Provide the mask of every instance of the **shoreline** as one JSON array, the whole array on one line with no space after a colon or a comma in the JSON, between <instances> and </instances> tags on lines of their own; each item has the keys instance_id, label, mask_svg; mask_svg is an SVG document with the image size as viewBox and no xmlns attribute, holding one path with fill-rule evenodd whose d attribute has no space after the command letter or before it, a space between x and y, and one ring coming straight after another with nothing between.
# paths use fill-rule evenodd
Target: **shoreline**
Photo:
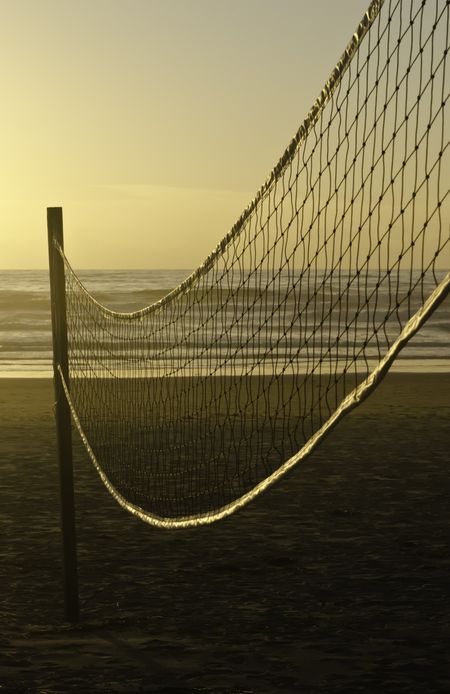
<instances>
[{"instance_id":1,"label":"shoreline","mask_svg":"<svg viewBox=\"0 0 450 694\"><path fill-rule=\"evenodd\" d=\"M415 359L397 359L390 368L388 373L421 374L445 374L450 373L450 359L438 359L434 358L417 360ZM39 370L15 369L3 369L0 364L0 381L10 379L25 380L42 379L46 380L53 379L53 372L51 368ZM301 376L306 375L306 372L299 370L298 375ZM101 378L108 378L107 374L103 374ZM329 375L324 368L323 375ZM268 369L265 375L271 375ZM220 377L228 375L225 373L218 376Z\"/></svg>"}]
</instances>

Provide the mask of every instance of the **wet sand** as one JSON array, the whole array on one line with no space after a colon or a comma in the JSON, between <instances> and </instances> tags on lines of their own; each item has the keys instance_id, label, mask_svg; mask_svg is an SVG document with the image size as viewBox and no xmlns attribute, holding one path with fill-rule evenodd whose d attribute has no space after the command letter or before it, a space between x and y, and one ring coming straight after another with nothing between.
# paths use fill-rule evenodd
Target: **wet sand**
<instances>
[{"instance_id":1,"label":"wet sand","mask_svg":"<svg viewBox=\"0 0 450 694\"><path fill-rule=\"evenodd\" d=\"M157 530L128 515L108 495L75 435L75 465L81 624L73 628L62 620L61 565L57 471L55 462L51 383L45 380L9 379L0 381L0 621L0 692L158 692L168 694L265 694L383 692L450 692L448 649L450 641L450 539L449 526L450 374L394 374L363 404L349 415L306 462L247 508L220 523L198 529L173 531Z\"/></svg>"}]
</instances>

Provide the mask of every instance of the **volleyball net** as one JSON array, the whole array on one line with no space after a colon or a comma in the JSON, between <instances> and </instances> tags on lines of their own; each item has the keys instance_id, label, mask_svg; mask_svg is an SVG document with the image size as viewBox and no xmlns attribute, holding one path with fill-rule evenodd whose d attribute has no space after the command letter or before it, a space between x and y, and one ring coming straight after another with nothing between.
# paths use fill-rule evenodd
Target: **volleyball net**
<instances>
[{"instance_id":1,"label":"volleyball net","mask_svg":"<svg viewBox=\"0 0 450 694\"><path fill-rule=\"evenodd\" d=\"M58 244L54 249L64 260L69 372L59 371L74 420L90 455L108 489L122 506L147 522L166 528L214 522L243 506L305 458L342 417L374 389L404 345L450 291L449 140L449 0L377 0L372 2L318 99L261 189L231 230L205 262L180 285L156 303L133 313L120 313L100 304L83 285Z\"/></svg>"}]
</instances>

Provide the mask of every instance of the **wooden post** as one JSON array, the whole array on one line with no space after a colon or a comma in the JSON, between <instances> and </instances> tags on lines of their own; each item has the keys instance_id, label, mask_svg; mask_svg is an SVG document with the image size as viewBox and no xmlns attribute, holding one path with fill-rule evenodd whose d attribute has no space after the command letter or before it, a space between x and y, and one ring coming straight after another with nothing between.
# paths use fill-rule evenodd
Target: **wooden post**
<instances>
[{"instance_id":1,"label":"wooden post","mask_svg":"<svg viewBox=\"0 0 450 694\"><path fill-rule=\"evenodd\" d=\"M60 374L58 370L58 364L69 388L68 351L65 285L65 271L63 259L55 246L55 240L63 249L63 227L62 208L47 208L51 309L52 322L54 385L55 395L55 413L57 436L57 447L60 481L61 522L63 545L65 616L68 621L75 623L79 621L78 588L76 546L75 515L72 450L71 412L63 388Z\"/></svg>"}]
</instances>

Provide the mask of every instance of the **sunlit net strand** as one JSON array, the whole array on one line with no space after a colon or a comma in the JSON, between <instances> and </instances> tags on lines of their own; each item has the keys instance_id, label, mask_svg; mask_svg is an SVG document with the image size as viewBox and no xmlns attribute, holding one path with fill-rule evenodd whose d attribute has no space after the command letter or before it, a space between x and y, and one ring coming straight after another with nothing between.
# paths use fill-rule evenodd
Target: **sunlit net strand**
<instances>
[{"instance_id":1,"label":"sunlit net strand","mask_svg":"<svg viewBox=\"0 0 450 694\"><path fill-rule=\"evenodd\" d=\"M449 291L449 198L449 140L447 127L449 2L402 0L372 3L322 93L267 181L228 235L197 271L159 302L131 314L115 312L99 304L83 286L65 257L70 381L69 397L75 422L105 484L121 505L148 522L165 527L194 525L222 518L251 500L305 457L347 411L373 390L400 349Z\"/></svg>"}]
</instances>

